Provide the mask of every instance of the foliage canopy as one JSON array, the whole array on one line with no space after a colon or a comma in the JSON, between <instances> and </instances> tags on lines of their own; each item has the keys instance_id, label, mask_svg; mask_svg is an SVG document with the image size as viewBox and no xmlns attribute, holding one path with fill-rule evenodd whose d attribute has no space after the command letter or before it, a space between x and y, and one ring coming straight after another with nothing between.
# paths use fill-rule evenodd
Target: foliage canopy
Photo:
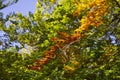
<instances>
[{"instance_id":1,"label":"foliage canopy","mask_svg":"<svg viewBox=\"0 0 120 80\"><path fill-rule=\"evenodd\" d=\"M6 44L4 49L1 50L0 55L0 80L57 80L109 80L119 80L120 76L120 57L120 33L120 1L118 0L38 0L36 4L36 9L35 13L28 12L30 13L26 16L24 16L20 13L12 13L6 16L6 18L0 20L0 30L5 32L9 37L9 41L6 43L1 42L1 45ZM20 43L21 46L16 45L16 46L11 45L13 42Z\"/></svg>"}]
</instances>

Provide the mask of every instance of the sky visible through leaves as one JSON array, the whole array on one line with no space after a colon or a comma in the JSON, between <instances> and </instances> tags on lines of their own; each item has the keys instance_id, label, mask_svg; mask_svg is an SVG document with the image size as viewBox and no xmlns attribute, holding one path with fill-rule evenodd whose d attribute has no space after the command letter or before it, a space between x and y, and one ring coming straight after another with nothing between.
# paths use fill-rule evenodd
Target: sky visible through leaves
<instances>
[{"instance_id":1,"label":"sky visible through leaves","mask_svg":"<svg viewBox=\"0 0 120 80\"><path fill-rule=\"evenodd\" d=\"M5 16L13 12L16 12L14 13L18 12L23 13L21 14L26 15L27 15L29 11L30 12L34 13L35 9L36 1L38 0L19 0L17 3L5 8L1 10L0 11L1 12L3 13L3 17L5 18ZM4 43L1 45L0 44L0 49L4 48L6 42L7 44L9 40L9 37L4 35L8 35L3 31L0 31L0 42ZM12 46L16 46L16 44L19 48L20 46L21 45L17 42L12 42L12 44L11 42Z\"/></svg>"},{"instance_id":2,"label":"sky visible through leaves","mask_svg":"<svg viewBox=\"0 0 120 80\"><path fill-rule=\"evenodd\" d=\"M4 17L10 13L13 12L17 13L15 12L20 12L24 15L27 15L29 11L33 13L34 13L35 9L36 1L38 0L28 0L30 1L26 0L19 0L17 3L5 8L1 10L0 11L1 12L2 12ZM8 35L3 31L0 31L0 42L5 43L7 43L9 41L9 37L8 36L4 36L4 35ZM112 41L112 43L115 43L115 37L111 35ZM18 42L12 42L13 47L14 46L18 45ZM5 48L3 46L6 44L2 44L2 46L0 44L0 49L2 49L2 47ZM20 43L19 46L20 48Z\"/></svg>"},{"instance_id":3,"label":"sky visible through leaves","mask_svg":"<svg viewBox=\"0 0 120 80\"><path fill-rule=\"evenodd\" d=\"M34 12L35 11L35 7L36 3L37 0L19 0L17 3L5 8L1 10L0 11L1 12L3 12L4 17L8 14L12 12L20 12L25 15L27 15L27 14L29 11Z\"/></svg>"}]
</instances>

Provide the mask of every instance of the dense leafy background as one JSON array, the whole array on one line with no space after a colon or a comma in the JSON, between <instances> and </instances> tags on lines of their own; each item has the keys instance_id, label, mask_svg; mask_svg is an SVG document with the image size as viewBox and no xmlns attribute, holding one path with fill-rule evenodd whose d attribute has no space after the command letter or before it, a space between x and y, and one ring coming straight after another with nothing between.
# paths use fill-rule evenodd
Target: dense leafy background
<instances>
[{"instance_id":1,"label":"dense leafy background","mask_svg":"<svg viewBox=\"0 0 120 80\"><path fill-rule=\"evenodd\" d=\"M103 16L104 23L98 27L96 29L94 26L90 26L88 30L87 31L83 31L83 35L78 41L73 44L70 45L68 50L65 51L68 54L64 55L64 49L62 50L63 52L59 49L56 51L56 58L52 59L38 71L29 69L28 66L37 65L33 63L36 60L43 59L45 50L49 50L51 45L55 45L55 42L51 41L51 38L56 37L60 37L59 32L65 32L70 35L73 34L75 29L79 28L79 26L83 23L80 23L80 20L86 15L89 10L88 4L92 1L90 0L81 0L81 3L85 3L81 6L80 4L80 0L38 0L37 4L36 5L36 11L34 14L30 12L27 16L24 16L20 13L12 13L8 15L4 19L1 15L0 24L0 30L5 32L6 33L4 37L8 36L7 37L6 41L1 41L0 44L2 48L0 52L0 80L119 80L120 78L120 53L119 55L120 49L120 1L118 0L107 0L107 4L109 4L109 9L106 15ZM12 45L13 42L19 44L21 45L19 47L18 45L14 46ZM2 2L0 2L0 9L4 8ZM60 43L64 45L62 42ZM95 0L98 1L99 3L99 0Z\"/></svg>"}]
</instances>

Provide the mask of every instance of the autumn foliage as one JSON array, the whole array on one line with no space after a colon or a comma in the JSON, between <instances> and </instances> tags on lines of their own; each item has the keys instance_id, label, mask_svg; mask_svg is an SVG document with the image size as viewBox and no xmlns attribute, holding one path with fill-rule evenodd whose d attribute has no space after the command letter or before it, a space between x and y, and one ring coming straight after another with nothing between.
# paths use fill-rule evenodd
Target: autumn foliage
<instances>
[{"instance_id":1,"label":"autumn foliage","mask_svg":"<svg viewBox=\"0 0 120 80\"><path fill-rule=\"evenodd\" d=\"M58 32L59 36L60 35L58 39L58 37L54 37L50 39L56 43L56 44L52 46L50 46L50 50L46 50L44 53L44 58L35 61L35 66L28 66L29 69L39 70L43 68L42 67L50 61L50 60L55 58L57 50L60 49L65 52L63 55L67 55L67 48L69 48L71 44L73 44L78 41L79 41L80 37L81 39L83 34L82 33L83 31L87 31L88 30L90 26L97 27L98 27L104 23L102 22L104 22L102 18L103 18L103 17L108 11L109 5L108 5L106 0L96 0L94 1L89 2L89 0L86 5L85 1L81 2L80 1L74 2L73 2L77 9L74 11L73 12L73 16L76 16L76 17L80 15L81 11L86 10L84 9L88 9L90 10L86 13L85 17L84 15L80 21L80 25L81 24L78 29L74 30L75 31L71 34L70 35L64 32ZM76 14L77 12L77 15Z\"/></svg>"},{"instance_id":2,"label":"autumn foliage","mask_svg":"<svg viewBox=\"0 0 120 80\"><path fill-rule=\"evenodd\" d=\"M4 32L3 36L0 35L0 80L120 80L120 41L120 0L37 0L36 4L36 8L34 13L30 12L25 16L19 12L13 13L8 14L5 18L0 14L0 32ZM1 0L1 9L4 6Z\"/></svg>"}]
</instances>

